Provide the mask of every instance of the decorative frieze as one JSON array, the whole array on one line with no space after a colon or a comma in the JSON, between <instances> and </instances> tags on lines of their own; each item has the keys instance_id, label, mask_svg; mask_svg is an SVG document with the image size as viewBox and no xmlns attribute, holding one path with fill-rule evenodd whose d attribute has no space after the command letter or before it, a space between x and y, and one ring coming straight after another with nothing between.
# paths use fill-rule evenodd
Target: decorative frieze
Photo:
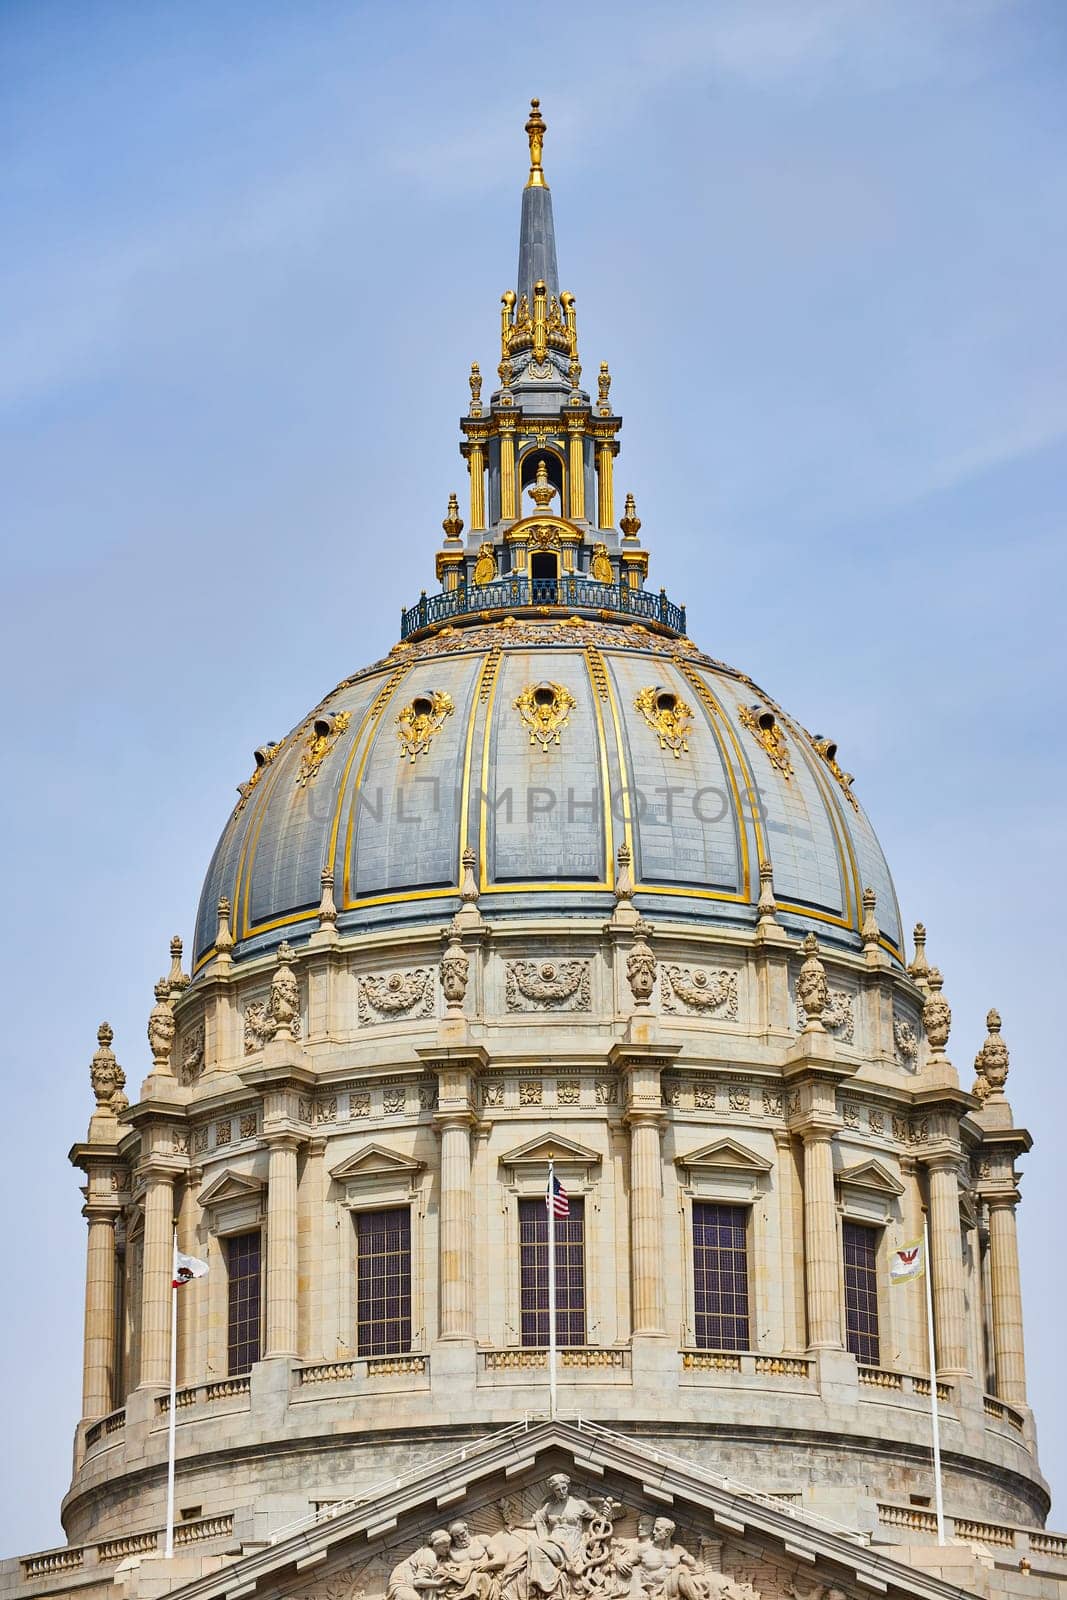
<instances>
[{"instance_id":1,"label":"decorative frieze","mask_svg":"<svg viewBox=\"0 0 1067 1600\"><path fill-rule=\"evenodd\" d=\"M359 1090L352 1092L349 1097L349 1117L353 1120L368 1118L371 1113L371 1096L369 1091Z\"/></svg>"},{"instance_id":2,"label":"decorative frieze","mask_svg":"<svg viewBox=\"0 0 1067 1600\"><path fill-rule=\"evenodd\" d=\"M905 1068L913 1068L918 1053L919 1039L918 1030L911 1019L895 1011L892 1025L894 1052L897 1064Z\"/></svg>"},{"instance_id":3,"label":"decorative frieze","mask_svg":"<svg viewBox=\"0 0 1067 1600\"><path fill-rule=\"evenodd\" d=\"M595 1085L595 1098L598 1106L615 1106L618 1102L618 1085L617 1080L597 1079Z\"/></svg>"},{"instance_id":4,"label":"decorative frieze","mask_svg":"<svg viewBox=\"0 0 1067 1600\"><path fill-rule=\"evenodd\" d=\"M203 1071L205 1044L205 1032L202 1020L184 1029L181 1046L179 1066L179 1081L185 1086L190 1086L197 1081Z\"/></svg>"},{"instance_id":5,"label":"decorative frieze","mask_svg":"<svg viewBox=\"0 0 1067 1600\"><path fill-rule=\"evenodd\" d=\"M590 962L585 959L561 962L510 961L505 963L505 990L507 1011L514 1012L556 1011L561 1012L589 1011L591 1006L591 987Z\"/></svg>"},{"instance_id":6,"label":"decorative frieze","mask_svg":"<svg viewBox=\"0 0 1067 1600\"><path fill-rule=\"evenodd\" d=\"M401 1018L412 1020L433 1014L435 997L433 967L421 967L378 975L365 975L358 979L358 1012L360 1025L372 1025Z\"/></svg>"},{"instance_id":7,"label":"decorative frieze","mask_svg":"<svg viewBox=\"0 0 1067 1600\"><path fill-rule=\"evenodd\" d=\"M720 1018L726 1020L736 1020L738 1015L738 989L737 972L724 969L710 970L665 964L662 969L661 988L663 1011Z\"/></svg>"},{"instance_id":8,"label":"decorative frieze","mask_svg":"<svg viewBox=\"0 0 1067 1600\"><path fill-rule=\"evenodd\" d=\"M839 1042L852 1045L855 1035L855 1018L853 998L848 991L827 986L820 1017L823 1027ZM796 1028L798 1032L803 1031L808 1022L810 1013L806 1008L798 984Z\"/></svg>"}]
</instances>

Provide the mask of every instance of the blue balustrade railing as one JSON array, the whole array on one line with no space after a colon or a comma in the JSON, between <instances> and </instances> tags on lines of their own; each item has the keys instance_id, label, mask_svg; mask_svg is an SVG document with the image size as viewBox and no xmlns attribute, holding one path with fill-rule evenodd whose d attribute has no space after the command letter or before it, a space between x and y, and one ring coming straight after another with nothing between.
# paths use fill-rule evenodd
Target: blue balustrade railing
<instances>
[{"instance_id":1,"label":"blue balustrade railing","mask_svg":"<svg viewBox=\"0 0 1067 1600\"><path fill-rule=\"evenodd\" d=\"M423 595L417 604L401 612L401 638L407 638L410 634L460 618L487 612L507 613L524 608L548 606L577 611L607 612L656 624L683 635L686 631L685 607L672 603L662 591L655 593L623 584L603 584L581 575L565 575L555 579L532 579L525 575L513 575L482 586L463 586L431 596Z\"/></svg>"}]
</instances>

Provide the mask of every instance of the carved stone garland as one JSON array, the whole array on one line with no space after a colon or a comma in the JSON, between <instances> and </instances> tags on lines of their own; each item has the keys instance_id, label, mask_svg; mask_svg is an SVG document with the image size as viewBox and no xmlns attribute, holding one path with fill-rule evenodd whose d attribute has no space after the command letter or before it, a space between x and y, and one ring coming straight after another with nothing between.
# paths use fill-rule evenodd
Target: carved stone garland
<instances>
[{"instance_id":1,"label":"carved stone garland","mask_svg":"<svg viewBox=\"0 0 1067 1600\"><path fill-rule=\"evenodd\" d=\"M661 987L664 1012L689 1012L693 1014L717 1016L730 1020L736 1020L738 1013L738 997L737 974L726 969L708 970L672 965L664 967Z\"/></svg>"},{"instance_id":2,"label":"carved stone garland","mask_svg":"<svg viewBox=\"0 0 1067 1600\"><path fill-rule=\"evenodd\" d=\"M552 962L514 961L505 963L505 993L507 1010L513 1012L548 1011L589 1011L591 1002L590 981L590 963L586 961Z\"/></svg>"},{"instance_id":3,"label":"carved stone garland","mask_svg":"<svg viewBox=\"0 0 1067 1600\"><path fill-rule=\"evenodd\" d=\"M434 968L427 967L379 975L365 975L358 980L358 1011L360 1023L366 1025L401 1017L417 1018L431 1015L434 1008Z\"/></svg>"}]
</instances>

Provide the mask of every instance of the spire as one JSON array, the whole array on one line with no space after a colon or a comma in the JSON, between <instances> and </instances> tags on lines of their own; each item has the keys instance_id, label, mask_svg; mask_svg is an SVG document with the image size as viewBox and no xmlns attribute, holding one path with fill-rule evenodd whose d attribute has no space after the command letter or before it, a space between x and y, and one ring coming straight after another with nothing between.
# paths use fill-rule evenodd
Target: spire
<instances>
[{"instance_id":1,"label":"spire","mask_svg":"<svg viewBox=\"0 0 1067 1600\"><path fill-rule=\"evenodd\" d=\"M544 136L546 125L540 111L539 100L533 98L526 128L530 146L530 173L522 198L519 257L516 291L520 302L524 296L531 311L534 303L534 286L539 282L544 282L548 300L558 296L559 288L551 194L544 177L541 162Z\"/></svg>"}]
</instances>

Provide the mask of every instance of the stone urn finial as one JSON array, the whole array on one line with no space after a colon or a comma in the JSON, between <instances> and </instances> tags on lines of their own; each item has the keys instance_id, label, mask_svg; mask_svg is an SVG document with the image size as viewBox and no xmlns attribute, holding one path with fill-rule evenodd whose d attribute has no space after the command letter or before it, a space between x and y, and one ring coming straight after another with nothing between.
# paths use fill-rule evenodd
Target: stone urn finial
<instances>
[{"instance_id":1,"label":"stone urn finial","mask_svg":"<svg viewBox=\"0 0 1067 1600\"><path fill-rule=\"evenodd\" d=\"M877 895L873 887L867 886L862 892L863 917L861 927L861 936L865 950L878 950L881 934L876 914L877 906Z\"/></svg>"},{"instance_id":2,"label":"stone urn finial","mask_svg":"<svg viewBox=\"0 0 1067 1600\"><path fill-rule=\"evenodd\" d=\"M100 1024L97 1034L98 1046L92 1057L90 1068L91 1082L98 1108L117 1114L128 1107L128 1100L124 1093L126 1078L111 1048L114 1035L110 1024L105 1021Z\"/></svg>"},{"instance_id":3,"label":"stone urn finial","mask_svg":"<svg viewBox=\"0 0 1067 1600\"><path fill-rule=\"evenodd\" d=\"M320 875L321 896L318 917L320 929L331 928L337 923L337 910L334 898L334 874L329 866L323 866Z\"/></svg>"},{"instance_id":4,"label":"stone urn finial","mask_svg":"<svg viewBox=\"0 0 1067 1600\"><path fill-rule=\"evenodd\" d=\"M649 1009L656 978L657 962L649 941L651 929L644 921L638 921L635 926L636 937L627 956L627 977L634 999L637 1009Z\"/></svg>"},{"instance_id":5,"label":"stone urn finial","mask_svg":"<svg viewBox=\"0 0 1067 1600\"><path fill-rule=\"evenodd\" d=\"M926 987L930 968L925 949L927 934L923 923L919 922L915 924L913 935L915 948L914 960L908 965L907 970L916 983L922 987Z\"/></svg>"},{"instance_id":6,"label":"stone urn finial","mask_svg":"<svg viewBox=\"0 0 1067 1600\"><path fill-rule=\"evenodd\" d=\"M972 1091L984 1104L988 1101L1005 1101L1004 1091L1009 1070L1009 1049L1001 1034L1002 1021L997 1009L992 1009L986 1014L987 1036L975 1059L976 1082Z\"/></svg>"},{"instance_id":7,"label":"stone urn finial","mask_svg":"<svg viewBox=\"0 0 1067 1600\"><path fill-rule=\"evenodd\" d=\"M295 1037L293 1025L299 1013L299 988L293 968L295 953L286 940L279 948L277 955L277 965L272 975L267 1010L273 1040L292 1041Z\"/></svg>"},{"instance_id":8,"label":"stone urn finial","mask_svg":"<svg viewBox=\"0 0 1067 1600\"><path fill-rule=\"evenodd\" d=\"M446 1003L446 1014L461 1017L469 979L469 960L460 941L460 931L454 919L446 936L446 943L441 962L441 984Z\"/></svg>"},{"instance_id":9,"label":"stone urn finial","mask_svg":"<svg viewBox=\"0 0 1067 1600\"><path fill-rule=\"evenodd\" d=\"M933 1052L933 1059L943 1059L950 1032L952 1017L951 1008L942 993L943 977L937 966L928 969L927 982L928 993L922 1012L924 1030Z\"/></svg>"},{"instance_id":10,"label":"stone urn finial","mask_svg":"<svg viewBox=\"0 0 1067 1600\"><path fill-rule=\"evenodd\" d=\"M806 1017L805 1032L824 1032L822 1016L829 1003L829 992L825 969L819 957L817 940L813 932L808 932L801 947L805 958L798 974L796 992Z\"/></svg>"},{"instance_id":11,"label":"stone urn finial","mask_svg":"<svg viewBox=\"0 0 1067 1600\"><path fill-rule=\"evenodd\" d=\"M477 853L469 844L464 849L462 855L462 879L460 893L461 902L465 905L476 905L479 899L480 892L475 873L477 862Z\"/></svg>"},{"instance_id":12,"label":"stone urn finial","mask_svg":"<svg viewBox=\"0 0 1067 1600\"><path fill-rule=\"evenodd\" d=\"M227 954L233 950L234 942L230 925L231 903L228 896L223 895L218 899L217 914L218 921L216 939L216 950L220 955Z\"/></svg>"},{"instance_id":13,"label":"stone urn finial","mask_svg":"<svg viewBox=\"0 0 1067 1600\"><path fill-rule=\"evenodd\" d=\"M154 986L155 1002L148 1017L147 1032L153 1063L153 1072L157 1074L171 1074L171 1053L176 1033L176 1022L170 1001L171 985L169 977L163 977Z\"/></svg>"},{"instance_id":14,"label":"stone urn finial","mask_svg":"<svg viewBox=\"0 0 1067 1600\"><path fill-rule=\"evenodd\" d=\"M171 938L169 947L171 963L167 981L171 991L183 992L189 985L191 976L182 970L183 941L180 936L176 934Z\"/></svg>"},{"instance_id":15,"label":"stone urn finial","mask_svg":"<svg viewBox=\"0 0 1067 1600\"><path fill-rule=\"evenodd\" d=\"M776 900L773 881L773 867L769 858L764 857L759 863L759 877L760 887L757 908L759 922L764 923L776 921Z\"/></svg>"}]
</instances>

